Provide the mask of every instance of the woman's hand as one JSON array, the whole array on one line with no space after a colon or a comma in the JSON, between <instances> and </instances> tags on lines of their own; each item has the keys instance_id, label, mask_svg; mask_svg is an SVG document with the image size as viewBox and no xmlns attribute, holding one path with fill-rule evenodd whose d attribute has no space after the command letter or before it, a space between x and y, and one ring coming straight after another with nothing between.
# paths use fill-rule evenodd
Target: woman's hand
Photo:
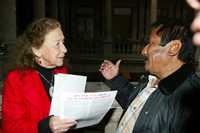
<instances>
[{"instance_id":1,"label":"woman's hand","mask_svg":"<svg viewBox=\"0 0 200 133\"><path fill-rule=\"evenodd\" d=\"M74 120L64 119L60 119L60 117L56 116L52 116L50 119L49 125L52 132L55 133L63 133L67 131L71 128L77 124L78 123Z\"/></svg>"},{"instance_id":2,"label":"woman's hand","mask_svg":"<svg viewBox=\"0 0 200 133\"><path fill-rule=\"evenodd\" d=\"M101 64L101 66L99 70L104 77L105 79L110 80L119 74L119 67L121 60L119 60L115 63L117 64L113 64L111 61L107 60L103 60L105 61Z\"/></svg>"}]
</instances>

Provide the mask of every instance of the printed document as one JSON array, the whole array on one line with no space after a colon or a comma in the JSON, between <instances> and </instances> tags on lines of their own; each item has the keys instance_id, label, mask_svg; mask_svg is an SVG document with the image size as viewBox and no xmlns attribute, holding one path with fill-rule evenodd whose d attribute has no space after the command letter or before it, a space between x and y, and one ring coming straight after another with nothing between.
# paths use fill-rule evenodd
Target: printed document
<instances>
[{"instance_id":1,"label":"printed document","mask_svg":"<svg viewBox=\"0 0 200 133\"><path fill-rule=\"evenodd\" d=\"M77 121L78 122L75 128L78 128L90 126L97 124L100 122L111 107L115 98L117 91L92 92L84 92L85 88L86 81L86 77L82 76L74 75L67 76L68 74L63 75L63 73L60 78L58 73L55 78L55 82L54 91L51 105L50 114L51 115L59 116L62 118L73 119ZM55 85L58 84L60 85ZM66 85L61 85L64 84ZM59 87L61 88L56 88Z\"/></svg>"}]
</instances>

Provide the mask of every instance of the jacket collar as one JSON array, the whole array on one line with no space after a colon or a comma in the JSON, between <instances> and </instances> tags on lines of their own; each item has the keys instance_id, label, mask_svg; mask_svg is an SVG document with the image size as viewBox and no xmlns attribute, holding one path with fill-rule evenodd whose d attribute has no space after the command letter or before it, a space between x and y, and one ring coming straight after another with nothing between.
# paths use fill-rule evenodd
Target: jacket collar
<instances>
[{"instance_id":1,"label":"jacket collar","mask_svg":"<svg viewBox=\"0 0 200 133\"><path fill-rule=\"evenodd\" d=\"M180 67L182 68L180 68L175 72L170 75L159 82L158 87L161 91L163 93L166 95L168 95L172 94L175 90L177 88L190 76L191 76L194 71L194 68L191 68L191 66L186 64L182 66Z\"/></svg>"}]
</instances>

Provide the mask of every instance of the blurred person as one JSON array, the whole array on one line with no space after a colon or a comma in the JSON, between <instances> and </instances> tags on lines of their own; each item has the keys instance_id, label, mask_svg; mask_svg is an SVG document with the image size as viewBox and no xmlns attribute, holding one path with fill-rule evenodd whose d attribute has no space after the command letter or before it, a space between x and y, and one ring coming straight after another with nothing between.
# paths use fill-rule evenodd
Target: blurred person
<instances>
[{"instance_id":1,"label":"blurred person","mask_svg":"<svg viewBox=\"0 0 200 133\"><path fill-rule=\"evenodd\" d=\"M194 33L193 40L194 44L198 45L199 47L200 45L200 0L186 0L189 5L194 9L196 14L191 25L191 28Z\"/></svg>"},{"instance_id":2,"label":"blurred person","mask_svg":"<svg viewBox=\"0 0 200 133\"><path fill-rule=\"evenodd\" d=\"M149 74L147 80L136 85L131 84L119 73L120 59L116 63L106 60L101 64L100 71L106 80L106 81L112 90L118 90L116 99L124 111L124 113L120 121L116 132L119 133L191 133L197 131L200 112L198 108L198 103L200 96L200 91L196 83L199 81L195 74L195 66L194 62L195 56L195 47L192 43L192 34L189 27L183 23L178 21L170 22L172 21L167 21L163 22L159 22L153 25L149 36L149 40L146 46L142 49L142 54L145 58L145 69Z\"/></svg>"},{"instance_id":3,"label":"blurred person","mask_svg":"<svg viewBox=\"0 0 200 133\"><path fill-rule=\"evenodd\" d=\"M49 18L41 18L31 23L26 29L22 35L17 38L17 45L15 54L13 56L15 60L13 64L13 69L8 73L3 86L2 110L3 120L3 132L6 133L52 133L50 132L57 133L67 132L78 123L74 120L68 119L62 119L57 116L49 116L50 106L52 97L54 82L54 74L61 73L68 73L68 69L64 64L64 60L67 50L64 44L64 36L60 24L57 20Z\"/></svg>"}]
</instances>

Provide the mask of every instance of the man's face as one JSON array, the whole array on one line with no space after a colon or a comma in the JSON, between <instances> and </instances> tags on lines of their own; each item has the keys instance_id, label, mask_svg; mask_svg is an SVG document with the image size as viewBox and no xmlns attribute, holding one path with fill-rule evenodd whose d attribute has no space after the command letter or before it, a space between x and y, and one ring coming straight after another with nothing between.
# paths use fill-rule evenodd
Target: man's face
<instances>
[{"instance_id":1,"label":"man's face","mask_svg":"<svg viewBox=\"0 0 200 133\"><path fill-rule=\"evenodd\" d=\"M161 75L165 70L165 68L168 64L170 60L169 56L168 55L168 45L162 46L160 46L161 37L160 36L156 34L156 32L158 29L159 28L152 30L151 34L150 32L149 40L148 44L143 48L142 53L142 54L145 58L145 70L151 73L152 74L156 75L157 77L161 77Z\"/></svg>"},{"instance_id":2,"label":"man's face","mask_svg":"<svg viewBox=\"0 0 200 133\"><path fill-rule=\"evenodd\" d=\"M189 5L196 11L196 15L192 23L191 28L194 33L193 40L193 41L196 45L200 46L200 0L186 0Z\"/></svg>"}]
</instances>

